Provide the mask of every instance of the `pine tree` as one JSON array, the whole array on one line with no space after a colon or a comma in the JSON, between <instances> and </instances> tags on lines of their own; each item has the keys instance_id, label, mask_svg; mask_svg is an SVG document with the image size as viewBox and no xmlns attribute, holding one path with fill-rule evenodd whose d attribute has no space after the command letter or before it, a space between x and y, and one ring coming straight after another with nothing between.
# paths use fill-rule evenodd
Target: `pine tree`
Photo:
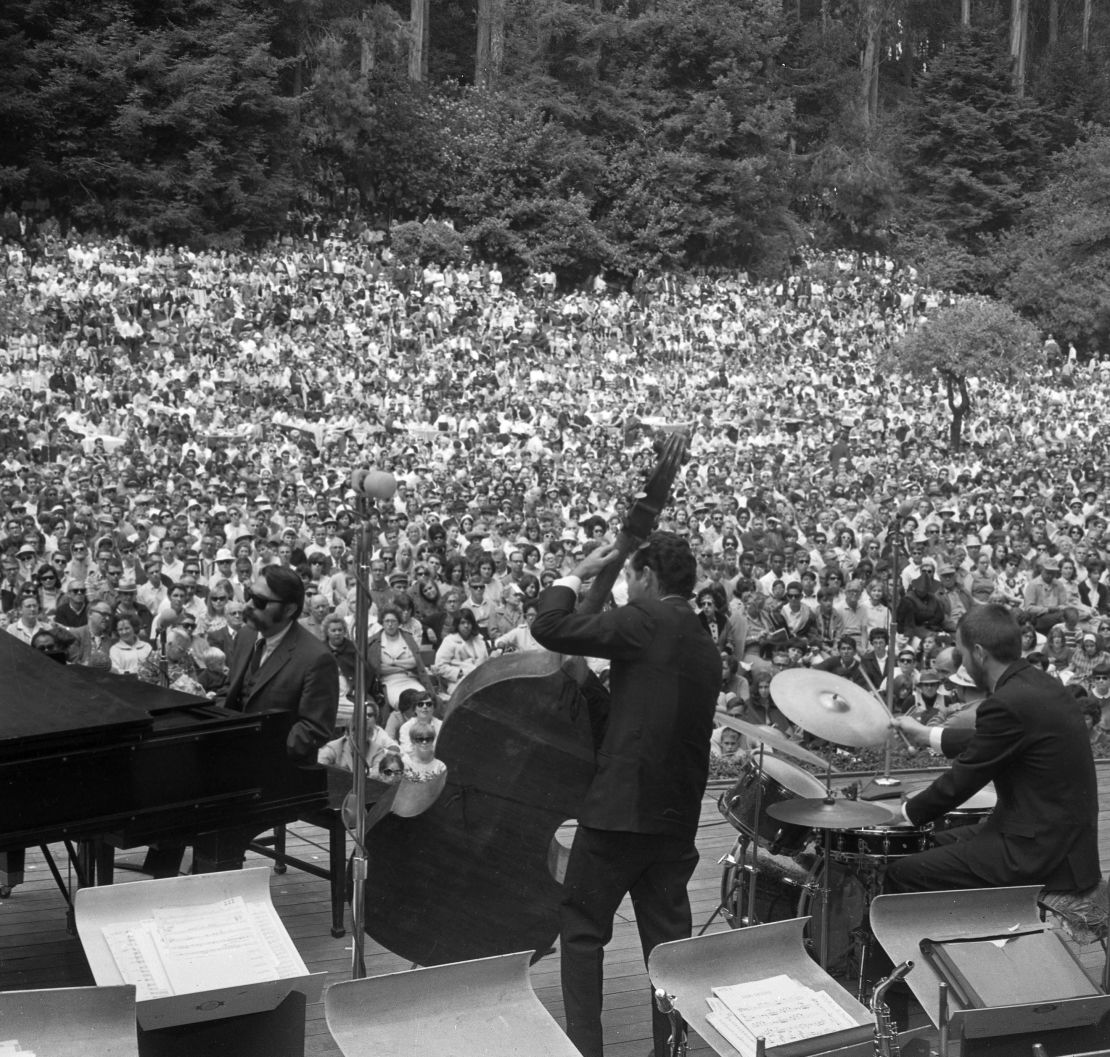
<instances>
[{"instance_id":1,"label":"pine tree","mask_svg":"<svg viewBox=\"0 0 1110 1057\"><path fill-rule=\"evenodd\" d=\"M1009 228L1040 181L1051 142L1044 114L1036 105L1013 95L1008 58L991 30L968 28L938 58L922 80L907 143L904 173L912 199L911 214L916 221L971 254L983 253L990 237Z\"/></svg>"}]
</instances>

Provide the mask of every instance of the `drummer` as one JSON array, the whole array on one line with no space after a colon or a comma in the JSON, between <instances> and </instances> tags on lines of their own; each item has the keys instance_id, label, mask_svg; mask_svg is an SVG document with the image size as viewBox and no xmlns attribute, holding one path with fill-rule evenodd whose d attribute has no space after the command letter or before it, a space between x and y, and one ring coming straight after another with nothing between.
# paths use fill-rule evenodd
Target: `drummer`
<instances>
[{"instance_id":1,"label":"drummer","mask_svg":"<svg viewBox=\"0 0 1110 1057\"><path fill-rule=\"evenodd\" d=\"M973 726L954 724L931 728L908 716L895 716L891 723L916 743L937 748L954 760L950 769L902 806L903 816L917 828L957 808L992 780L997 792L997 806L987 821L937 834L937 847L897 859L887 870L886 883L890 892L1041 884L1051 891L1084 892L1100 881L1097 829L1098 804L1093 759L1083 715L1077 702L1058 681L1021 658L1021 632L1012 614L1003 605L977 605L961 618L956 640L968 678L986 695L977 708Z\"/></svg>"}]
</instances>

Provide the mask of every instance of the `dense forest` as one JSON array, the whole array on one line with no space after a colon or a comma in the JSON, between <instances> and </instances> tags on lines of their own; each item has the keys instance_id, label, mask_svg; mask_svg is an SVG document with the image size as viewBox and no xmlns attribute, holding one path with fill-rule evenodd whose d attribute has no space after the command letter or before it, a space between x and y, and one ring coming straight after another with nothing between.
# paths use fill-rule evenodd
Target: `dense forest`
<instances>
[{"instance_id":1,"label":"dense forest","mask_svg":"<svg viewBox=\"0 0 1110 1057\"><path fill-rule=\"evenodd\" d=\"M774 274L805 244L885 252L923 268L933 281L1004 297L1048 327L1093 346L1110 332L1110 10L1105 0L221 0L6 0L0 9L0 201L26 214L53 215L80 231L121 229L142 242L236 247L262 243L307 216L387 227L435 218L406 243L415 254L456 255L465 244L510 272L550 265L570 281L602 269L618 277L661 268L739 267Z\"/></svg>"}]
</instances>

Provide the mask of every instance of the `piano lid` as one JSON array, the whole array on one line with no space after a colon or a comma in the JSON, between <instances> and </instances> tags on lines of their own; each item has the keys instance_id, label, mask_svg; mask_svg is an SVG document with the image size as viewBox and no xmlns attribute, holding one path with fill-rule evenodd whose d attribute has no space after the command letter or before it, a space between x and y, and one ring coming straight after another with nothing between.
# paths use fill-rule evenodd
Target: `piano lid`
<instances>
[{"instance_id":1,"label":"piano lid","mask_svg":"<svg viewBox=\"0 0 1110 1057\"><path fill-rule=\"evenodd\" d=\"M147 701L166 707L170 696L184 706L202 699L151 686L126 677L60 664L5 632L0 632L0 758L41 750L62 749L90 743L134 741L140 739L153 723Z\"/></svg>"}]
</instances>

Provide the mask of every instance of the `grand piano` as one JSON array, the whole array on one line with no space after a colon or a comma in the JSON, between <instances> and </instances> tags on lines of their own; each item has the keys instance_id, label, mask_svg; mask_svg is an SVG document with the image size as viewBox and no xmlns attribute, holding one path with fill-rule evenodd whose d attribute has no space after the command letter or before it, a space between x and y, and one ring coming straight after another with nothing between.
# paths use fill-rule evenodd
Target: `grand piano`
<instances>
[{"instance_id":1,"label":"grand piano","mask_svg":"<svg viewBox=\"0 0 1110 1057\"><path fill-rule=\"evenodd\" d=\"M194 845L194 868L201 871L236 867L241 846L221 839L222 830L253 826L256 833L327 806L326 774L323 768L295 766L286 758L285 743L292 716L279 712L244 715L196 697L103 672L61 665L8 634L0 633L0 854L0 886L21 882L23 848L65 841L71 849L82 842L98 851L81 857L78 883L110 882L113 849L155 844Z\"/></svg>"}]
</instances>

